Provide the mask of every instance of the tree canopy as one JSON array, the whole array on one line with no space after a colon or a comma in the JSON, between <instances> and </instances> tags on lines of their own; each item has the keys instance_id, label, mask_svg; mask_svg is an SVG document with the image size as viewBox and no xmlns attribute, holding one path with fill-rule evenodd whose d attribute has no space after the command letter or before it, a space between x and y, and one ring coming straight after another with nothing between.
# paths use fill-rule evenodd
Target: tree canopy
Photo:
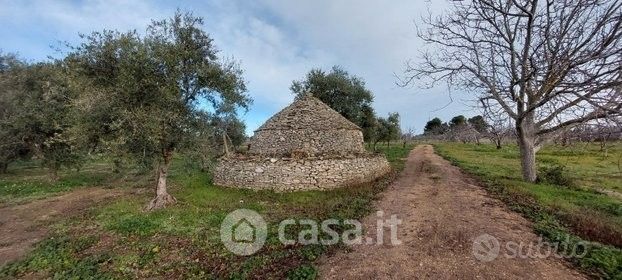
<instances>
[{"instance_id":1,"label":"tree canopy","mask_svg":"<svg viewBox=\"0 0 622 280\"><path fill-rule=\"evenodd\" d=\"M371 91L366 88L365 81L361 78L350 74L345 70L338 66L334 66L328 73L320 69L312 69L303 80L293 81L290 90L299 97L310 92L315 97L319 99L348 119L362 128L366 136L365 140L371 140L370 136L374 133L371 130L376 117L371 107L374 97Z\"/></svg>"},{"instance_id":2,"label":"tree canopy","mask_svg":"<svg viewBox=\"0 0 622 280\"><path fill-rule=\"evenodd\" d=\"M463 125L467 124L467 120L465 116L461 115L459 115L454 117L450 120L450 124L449 122L450 127L454 127Z\"/></svg>"},{"instance_id":3,"label":"tree canopy","mask_svg":"<svg viewBox=\"0 0 622 280\"><path fill-rule=\"evenodd\" d=\"M393 140L397 140L401 137L400 122L400 118L399 113L395 112L389 114L387 118L383 118L381 117L377 119L378 126L377 131L377 137L374 142L375 144L379 141L384 141L388 144Z\"/></svg>"},{"instance_id":4,"label":"tree canopy","mask_svg":"<svg viewBox=\"0 0 622 280\"><path fill-rule=\"evenodd\" d=\"M22 157L29 156L38 158L52 173L53 178L57 178L57 172L62 166L70 167L80 165L80 156L76 131L72 130L76 121L71 104L74 94L69 90L65 74L65 69L60 63L43 63L29 64L21 61L14 55L8 54L4 55L0 54L0 106L0 152L0 171L4 172L10 162Z\"/></svg>"},{"instance_id":5,"label":"tree canopy","mask_svg":"<svg viewBox=\"0 0 622 280\"><path fill-rule=\"evenodd\" d=\"M486 121L483 116L479 115L473 117L468 119L468 122L477 132L481 133L485 133L488 131L489 125Z\"/></svg>"},{"instance_id":6,"label":"tree canopy","mask_svg":"<svg viewBox=\"0 0 622 280\"><path fill-rule=\"evenodd\" d=\"M246 88L242 76L242 72L234 62L219 60L213 41L202 28L203 20L188 13L177 12L172 18L153 22L147 29L145 37L135 32L122 33L114 31L95 32L84 37L84 42L74 48L65 61L72 70L73 83L82 93L77 102L79 108L87 119L84 126L86 133L116 153L129 154L143 165L158 165L158 182L155 197L147 209L159 208L175 201L166 191L166 179L169 166L174 153L189 146L194 135L201 126L206 104L218 114L234 114L237 108L247 108L252 100L245 94Z\"/></svg>"},{"instance_id":7,"label":"tree canopy","mask_svg":"<svg viewBox=\"0 0 622 280\"><path fill-rule=\"evenodd\" d=\"M434 135L443 134L446 130L446 124L444 124L440 118L437 117L427 122L424 128L424 134L429 135Z\"/></svg>"}]
</instances>

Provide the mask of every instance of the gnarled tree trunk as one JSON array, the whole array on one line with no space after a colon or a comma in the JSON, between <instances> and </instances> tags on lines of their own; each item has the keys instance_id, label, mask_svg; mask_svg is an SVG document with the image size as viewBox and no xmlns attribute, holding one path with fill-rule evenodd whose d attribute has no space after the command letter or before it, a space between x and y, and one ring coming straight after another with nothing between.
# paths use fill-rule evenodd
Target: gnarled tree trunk
<instances>
[{"instance_id":1,"label":"gnarled tree trunk","mask_svg":"<svg viewBox=\"0 0 622 280\"><path fill-rule=\"evenodd\" d=\"M520 151L522 174L524 180L530 182L534 182L537 180L536 161L536 153L537 149L536 142L536 132L532 114L528 114L521 122L517 122L516 128L517 128L518 143Z\"/></svg>"},{"instance_id":2,"label":"gnarled tree trunk","mask_svg":"<svg viewBox=\"0 0 622 280\"><path fill-rule=\"evenodd\" d=\"M163 162L159 164L157 172L158 172L158 177L156 187L156 195L154 199L150 201L146 208L147 211L163 208L169 205L176 203L176 199L167 192L167 177L169 168L173 153L173 149L168 149L163 152Z\"/></svg>"}]
</instances>

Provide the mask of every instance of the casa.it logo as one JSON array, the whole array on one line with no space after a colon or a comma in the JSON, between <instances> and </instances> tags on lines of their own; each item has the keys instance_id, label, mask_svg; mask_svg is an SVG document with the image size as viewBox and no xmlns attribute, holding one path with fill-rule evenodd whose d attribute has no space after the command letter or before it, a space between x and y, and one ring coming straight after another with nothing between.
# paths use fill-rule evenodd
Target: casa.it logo
<instances>
[{"instance_id":1,"label":"casa.it logo","mask_svg":"<svg viewBox=\"0 0 622 280\"><path fill-rule=\"evenodd\" d=\"M265 242L267 235L267 225L263 217L253 210L245 209L238 209L228 214L222 222L220 231L221 239L226 248L234 254L246 256L253 254L262 248Z\"/></svg>"},{"instance_id":2,"label":"casa.it logo","mask_svg":"<svg viewBox=\"0 0 622 280\"><path fill-rule=\"evenodd\" d=\"M278 240L284 245L292 245L296 244L305 245L313 244L334 245L340 242L347 245L363 244L368 245L384 245L384 230L390 229L390 244L394 246L403 244L398 238L398 226L402 221L392 214L389 219L385 219L383 211L377 211L376 238L369 236L364 239L361 221L346 219L347 220L329 219L318 221L307 219L286 219L281 221L278 226ZM262 248L267 238L267 224L260 214L254 211L246 209L238 209L228 214L222 222L220 231L221 240L227 249L234 254L246 256L254 254ZM342 233L335 230L339 227L343 228Z\"/></svg>"}]
</instances>

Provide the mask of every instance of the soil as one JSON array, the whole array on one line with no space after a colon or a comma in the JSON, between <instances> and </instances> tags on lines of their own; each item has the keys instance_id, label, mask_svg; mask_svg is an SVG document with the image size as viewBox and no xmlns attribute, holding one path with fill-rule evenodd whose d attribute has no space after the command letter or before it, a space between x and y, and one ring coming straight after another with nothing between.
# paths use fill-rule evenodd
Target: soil
<instances>
[{"instance_id":1,"label":"soil","mask_svg":"<svg viewBox=\"0 0 622 280\"><path fill-rule=\"evenodd\" d=\"M0 267L7 263L11 262L20 258L30 251L35 243L45 238L53 222L66 218L76 216L93 205L121 195L127 192L127 190L93 187L75 190L65 194L18 205L7 206L0 208Z\"/></svg>"},{"instance_id":2,"label":"soil","mask_svg":"<svg viewBox=\"0 0 622 280\"><path fill-rule=\"evenodd\" d=\"M515 253L517 247L509 244L522 244L524 253L528 245L539 246L539 237L533 233L531 223L520 215L506 208L502 202L488 196L486 192L477 182L437 155L429 145L422 145L414 149L408 156L405 169L383 194L375 208L384 211L383 219L388 219L392 214L403 221L397 227L397 236L402 245L392 245L390 241L390 229L383 230L383 243L353 245L330 256L323 257L319 262L320 277L327 279L419 279L424 278L445 279L585 279L586 277L568 266L567 261L553 256L545 257L534 254L530 257L518 257ZM376 225L379 216L375 213L363 219L364 240L377 240ZM550 247L540 246L544 255ZM495 254L495 248L499 248L499 253ZM499 242L497 246L491 238Z\"/></svg>"}]
</instances>

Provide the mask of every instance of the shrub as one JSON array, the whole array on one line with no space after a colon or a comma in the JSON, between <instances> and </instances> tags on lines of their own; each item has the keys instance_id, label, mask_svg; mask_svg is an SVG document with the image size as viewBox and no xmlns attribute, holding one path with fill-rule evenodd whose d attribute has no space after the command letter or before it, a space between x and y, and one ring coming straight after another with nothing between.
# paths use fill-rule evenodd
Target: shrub
<instances>
[{"instance_id":1,"label":"shrub","mask_svg":"<svg viewBox=\"0 0 622 280\"><path fill-rule=\"evenodd\" d=\"M567 170L566 166L556 163L555 164L540 166L539 171L538 182L540 182L562 186L569 187L574 187L574 181L569 174Z\"/></svg>"},{"instance_id":2,"label":"shrub","mask_svg":"<svg viewBox=\"0 0 622 280\"><path fill-rule=\"evenodd\" d=\"M317 271L314 266L307 265L303 265L291 271L288 275L287 279L296 280L316 279L318 275Z\"/></svg>"}]
</instances>

